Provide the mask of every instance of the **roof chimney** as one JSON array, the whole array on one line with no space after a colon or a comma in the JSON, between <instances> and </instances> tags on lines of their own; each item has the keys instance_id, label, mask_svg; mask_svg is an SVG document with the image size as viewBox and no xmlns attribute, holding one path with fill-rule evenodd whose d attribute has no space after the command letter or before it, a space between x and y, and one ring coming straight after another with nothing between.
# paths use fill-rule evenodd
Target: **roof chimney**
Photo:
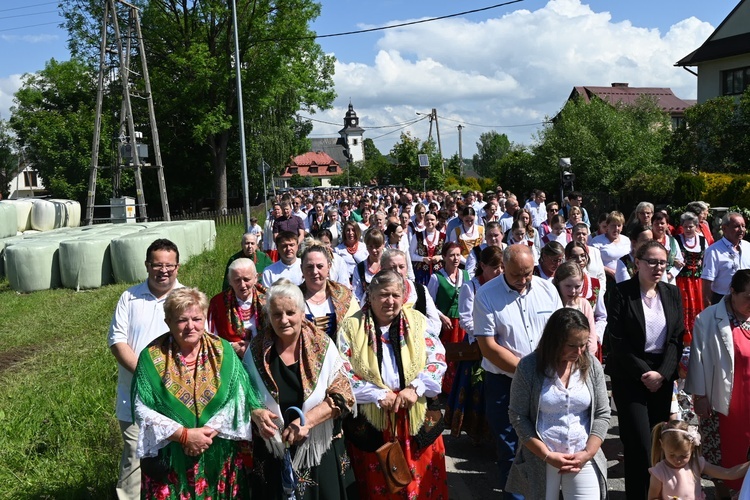
<instances>
[{"instance_id":1,"label":"roof chimney","mask_svg":"<svg viewBox=\"0 0 750 500\"><path fill-rule=\"evenodd\" d=\"M629 83L625 82L615 82L610 85L613 87L628 87L629 85Z\"/></svg>"}]
</instances>

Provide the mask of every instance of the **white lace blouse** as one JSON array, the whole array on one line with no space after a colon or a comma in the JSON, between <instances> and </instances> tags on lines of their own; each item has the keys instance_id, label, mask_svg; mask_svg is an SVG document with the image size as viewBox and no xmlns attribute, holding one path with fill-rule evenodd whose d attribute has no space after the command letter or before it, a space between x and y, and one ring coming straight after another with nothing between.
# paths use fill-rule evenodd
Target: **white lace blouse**
<instances>
[{"instance_id":1,"label":"white lace blouse","mask_svg":"<svg viewBox=\"0 0 750 500\"><path fill-rule=\"evenodd\" d=\"M168 438L176 432L182 425L146 406L137 396L135 402L135 419L140 428L136 452L138 458L151 457L157 456L159 450L169 444ZM220 410L206 423L206 427L216 430L220 438L231 440L251 440L251 426L249 416L244 414L245 402L245 394L239 390L235 396L240 399L237 404L226 405ZM241 425L234 429L235 418L240 422L248 421L247 425Z\"/></svg>"}]
</instances>

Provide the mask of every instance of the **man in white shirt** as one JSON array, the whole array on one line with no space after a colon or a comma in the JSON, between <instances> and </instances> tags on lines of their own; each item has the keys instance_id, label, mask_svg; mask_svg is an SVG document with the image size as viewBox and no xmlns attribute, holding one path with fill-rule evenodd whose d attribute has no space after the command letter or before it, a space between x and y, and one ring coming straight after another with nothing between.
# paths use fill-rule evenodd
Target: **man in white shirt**
<instances>
[{"instance_id":1,"label":"man in white shirt","mask_svg":"<svg viewBox=\"0 0 750 500\"><path fill-rule=\"evenodd\" d=\"M750 243L744 240L746 233L746 224L743 216L736 212L728 212L722 219L723 238L708 247L705 252L701 277L702 279L704 307L718 303L730 290L730 285L732 277L737 270L744 269L750 269Z\"/></svg>"},{"instance_id":2,"label":"man in white shirt","mask_svg":"<svg viewBox=\"0 0 750 500\"><path fill-rule=\"evenodd\" d=\"M179 265L179 251L175 244L166 239L157 239L147 248L145 264L148 276L146 281L130 288L121 295L115 310L108 334L108 344L112 353L118 362L118 378L116 412L123 439L123 448L116 492L118 499L139 499L141 487L140 461L136 457L139 428L132 420L130 391L133 373L136 367L140 352L154 340L169 330L165 323L163 305L166 298L173 289L183 287L177 280Z\"/></svg>"},{"instance_id":3,"label":"man in white shirt","mask_svg":"<svg viewBox=\"0 0 750 500\"><path fill-rule=\"evenodd\" d=\"M544 222L547 218L545 201L547 197L543 191L535 191L535 195L534 200L529 201L524 207L529 210L532 216L532 223L533 227L538 229L542 222Z\"/></svg>"},{"instance_id":4,"label":"man in white shirt","mask_svg":"<svg viewBox=\"0 0 750 500\"><path fill-rule=\"evenodd\" d=\"M519 209L519 204L516 196L511 194L507 198L505 202L505 212L501 215L500 220L501 228L504 234L508 232L512 226L514 217L516 213Z\"/></svg>"},{"instance_id":5,"label":"man in white shirt","mask_svg":"<svg viewBox=\"0 0 750 500\"><path fill-rule=\"evenodd\" d=\"M279 254L279 261L267 267L262 274L262 282L264 286L269 287L277 280L282 277L288 279L296 285L300 285L303 281L301 269L301 261L297 258L298 244L297 235L290 231L282 231L277 235L276 242Z\"/></svg>"},{"instance_id":6,"label":"man in white shirt","mask_svg":"<svg viewBox=\"0 0 750 500\"><path fill-rule=\"evenodd\" d=\"M535 258L527 245L510 245L504 250L503 258L505 270L504 274L480 287L475 298L473 315L474 333L483 355L482 366L485 370L486 417L491 429L495 435L500 473L500 484L503 489L518 446L518 438L509 421L508 410L511 381L520 358L535 351L548 319L555 310L562 308L562 303L556 289L551 283L533 275ZM505 492L503 499L524 498Z\"/></svg>"}]
</instances>

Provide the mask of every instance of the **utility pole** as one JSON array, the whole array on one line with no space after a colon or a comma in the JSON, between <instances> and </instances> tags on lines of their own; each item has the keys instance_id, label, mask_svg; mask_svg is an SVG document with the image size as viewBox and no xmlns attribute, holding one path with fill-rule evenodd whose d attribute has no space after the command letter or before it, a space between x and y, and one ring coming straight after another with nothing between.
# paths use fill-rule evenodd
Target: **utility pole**
<instances>
[{"instance_id":1,"label":"utility pole","mask_svg":"<svg viewBox=\"0 0 750 500\"><path fill-rule=\"evenodd\" d=\"M457 127L458 131L459 151L459 173L460 177L463 177L463 165L462 142L462 129L464 128L460 123Z\"/></svg>"},{"instance_id":2,"label":"utility pole","mask_svg":"<svg viewBox=\"0 0 750 500\"><path fill-rule=\"evenodd\" d=\"M437 114L436 108L432 108L432 116L435 123L436 132L438 144L438 148L441 161L442 173L445 174L445 164L441 144L441 139L439 129L438 115Z\"/></svg>"},{"instance_id":3,"label":"utility pole","mask_svg":"<svg viewBox=\"0 0 750 500\"><path fill-rule=\"evenodd\" d=\"M246 150L244 120L244 111L242 94L241 63L239 49L239 40L237 20L237 9L235 0L231 0L233 26L234 44L234 60L236 72L236 80L239 128L240 136L241 160L242 185L243 199L244 223L245 231L249 230L250 226L250 216L249 193ZM264 192L265 197L265 163L262 159L261 166L263 170Z\"/></svg>"}]
</instances>

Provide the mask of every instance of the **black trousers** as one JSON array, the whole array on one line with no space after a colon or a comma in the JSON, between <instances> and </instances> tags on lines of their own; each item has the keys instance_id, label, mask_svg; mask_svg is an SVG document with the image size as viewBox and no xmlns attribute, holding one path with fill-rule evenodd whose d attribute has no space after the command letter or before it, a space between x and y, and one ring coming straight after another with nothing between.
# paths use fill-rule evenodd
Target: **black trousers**
<instances>
[{"instance_id":1,"label":"black trousers","mask_svg":"<svg viewBox=\"0 0 750 500\"><path fill-rule=\"evenodd\" d=\"M640 499L647 498L648 488L650 479L648 469L651 465L651 430L657 423L668 421L673 389L673 382L665 381L657 392L650 392L640 380L612 378L611 382L613 398L616 406L619 425L619 434L623 445L624 453L625 490L628 499Z\"/></svg>"}]
</instances>

